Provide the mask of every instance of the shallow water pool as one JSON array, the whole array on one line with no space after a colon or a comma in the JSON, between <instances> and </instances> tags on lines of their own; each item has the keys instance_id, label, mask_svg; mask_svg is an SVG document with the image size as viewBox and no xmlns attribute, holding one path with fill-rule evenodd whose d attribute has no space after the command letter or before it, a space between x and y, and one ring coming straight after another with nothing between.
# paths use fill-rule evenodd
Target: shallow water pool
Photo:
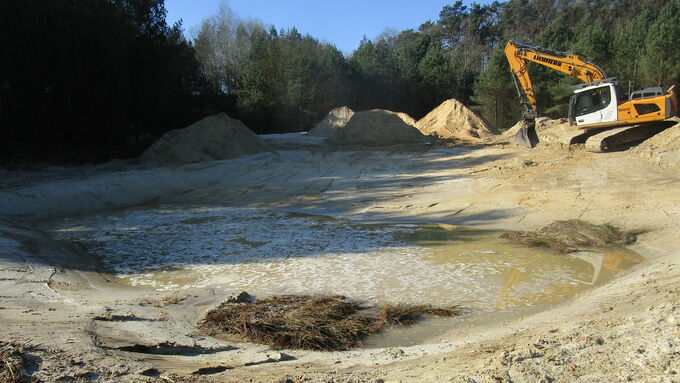
<instances>
[{"instance_id":1,"label":"shallow water pool","mask_svg":"<svg viewBox=\"0 0 680 383\"><path fill-rule=\"evenodd\" d=\"M245 290L256 296L279 294L339 294L375 303L390 302L396 303L444 305L461 304L468 313L462 319L434 319L427 335L418 329L396 330L368 342L372 346L403 345L417 343L442 333L456 321L481 318L480 314L492 315L529 312L563 301L583 290L606 281L616 274L641 261L642 257L626 250L582 252L566 255L518 246L498 238L498 231L441 224L358 224L346 220L259 209L220 207L161 206L124 210L47 222L41 227L58 239L78 242L99 258L101 263L115 274L121 283L163 290L178 290L216 285L237 292Z\"/></svg>"}]
</instances>

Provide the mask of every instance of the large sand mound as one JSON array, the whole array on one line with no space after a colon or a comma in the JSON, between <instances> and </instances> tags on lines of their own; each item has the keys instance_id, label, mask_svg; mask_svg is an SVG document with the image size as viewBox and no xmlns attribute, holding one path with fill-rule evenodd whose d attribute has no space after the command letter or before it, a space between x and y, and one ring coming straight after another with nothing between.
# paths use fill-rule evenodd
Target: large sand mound
<instances>
[{"instance_id":1,"label":"large sand mound","mask_svg":"<svg viewBox=\"0 0 680 383\"><path fill-rule=\"evenodd\" d=\"M680 169L680 123L678 123L645 141L641 144L631 150L631 152L663 168L676 169ZM680 119L676 117L673 120L680 122Z\"/></svg>"},{"instance_id":2,"label":"large sand mound","mask_svg":"<svg viewBox=\"0 0 680 383\"><path fill-rule=\"evenodd\" d=\"M185 128L171 131L165 134L148 149L142 156L142 162L157 164L180 164L233 158L250 155L269 150L269 146L259 137L245 126L241 121L230 118L226 114L223 113L207 117Z\"/></svg>"},{"instance_id":3,"label":"large sand mound","mask_svg":"<svg viewBox=\"0 0 680 383\"><path fill-rule=\"evenodd\" d=\"M456 99L449 99L436 108L416 123L416 127L423 133L429 135L435 135L444 138L454 138L466 140L475 140L486 137L493 136L494 132L485 124L483 120L468 108Z\"/></svg>"},{"instance_id":4,"label":"large sand mound","mask_svg":"<svg viewBox=\"0 0 680 383\"><path fill-rule=\"evenodd\" d=\"M340 128L332 139L332 143L340 145L356 144L374 146L401 144L423 143L430 142L429 138L422 134L418 129L404 121L397 113L385 110L376 109L367 111L357 112L341 130Z\"/></svg>"},{"instance_id":5,"label":"large sand mound","mask_svg":"<svg viewBox=\"0 0 680 383\"><path fill-rule=\"evenodd\" d=\"M348 107L344 106L343 107L335 108L329 112L327 116L306 134L310 136L327 137L332 137L340 129L344 127L354 114L355 112Z\"/></svg>"}]
</instances>

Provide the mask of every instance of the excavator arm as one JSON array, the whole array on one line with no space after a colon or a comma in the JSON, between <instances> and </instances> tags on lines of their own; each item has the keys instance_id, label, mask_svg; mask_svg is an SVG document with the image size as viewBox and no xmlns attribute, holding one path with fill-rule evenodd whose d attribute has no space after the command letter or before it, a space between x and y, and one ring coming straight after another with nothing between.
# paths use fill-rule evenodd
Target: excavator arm
<instances>
[{"instance_id":1,"label":"excavator arm","mask_svg":"<svg viewBox=\"0 0 680 383\"><path fill-rule=\"evenodd\" d=\"M596 65L582 59L577 54L549 50L509 40L505 47L505 54L510 65L521 102L524 107L523 115L525 120L523 128L519 130L515 140L528 147L533 147L538 140L535 130L535 118L539 116L535 93L527 65L528 60L577 78L586 84L604 80L606 77L602 69Z\"/></svg>"},{"instance_id":2,"label":"excavator arm","mask_svg":"<svg viewBox=\"0 0 680 383\"><path fill-rule=\"evenodd\" d=\"M577 78L585 83L597 82L606 78L603 70L596 65L582 59L577 54L548 50L525 44L512 41L508 41L505 48L505 54L515 78L522 102L527 110L529 117L533 116L534 119L537 115L537 110L536 98L532 83L527 67L527 61L531 61Z\"/></svg>"}]
</instances>

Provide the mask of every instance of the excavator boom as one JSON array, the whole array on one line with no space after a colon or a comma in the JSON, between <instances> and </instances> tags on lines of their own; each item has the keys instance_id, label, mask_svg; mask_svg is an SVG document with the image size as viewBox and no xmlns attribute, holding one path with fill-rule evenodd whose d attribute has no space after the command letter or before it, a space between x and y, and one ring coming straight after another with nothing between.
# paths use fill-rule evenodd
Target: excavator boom
<instances>
[{"instance_id":1,"label":"excavator boom","mask_svg":"<svg viewBox=\"0 0 680 383\"><path fill-rule=\"evenodd\" d=\"M535 62L550 68L578 78L585 83L597 82L606 78L603 70L596 65L582 59L577 54L547 50L526 44L511 41L508 41L505 47L505 54L509 63L517 83L519 95L525 108L525 118L534 118L538 116L538 111L534 89L527 66L527 61Z\"/></svg>"}]
</instances>

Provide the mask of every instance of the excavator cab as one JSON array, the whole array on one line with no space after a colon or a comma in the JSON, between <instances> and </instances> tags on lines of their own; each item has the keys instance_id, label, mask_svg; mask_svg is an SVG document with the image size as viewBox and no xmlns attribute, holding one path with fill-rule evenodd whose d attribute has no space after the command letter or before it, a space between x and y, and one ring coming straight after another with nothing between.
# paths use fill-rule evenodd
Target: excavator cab
<instances>
[{"instance_id":1,"label":"excavator cab","mask_svg":"<svg viewBox=\"0 0 680 383\"><path fill-rule=\"evenodd\" d=\"M570 100L569 111L569 121L572 126L591 124L607 123L617 120L617 116L618 98L615 84L611 83L603 83L596 85L588 86L575 90Z\"/></svg>"}]
</instances>

